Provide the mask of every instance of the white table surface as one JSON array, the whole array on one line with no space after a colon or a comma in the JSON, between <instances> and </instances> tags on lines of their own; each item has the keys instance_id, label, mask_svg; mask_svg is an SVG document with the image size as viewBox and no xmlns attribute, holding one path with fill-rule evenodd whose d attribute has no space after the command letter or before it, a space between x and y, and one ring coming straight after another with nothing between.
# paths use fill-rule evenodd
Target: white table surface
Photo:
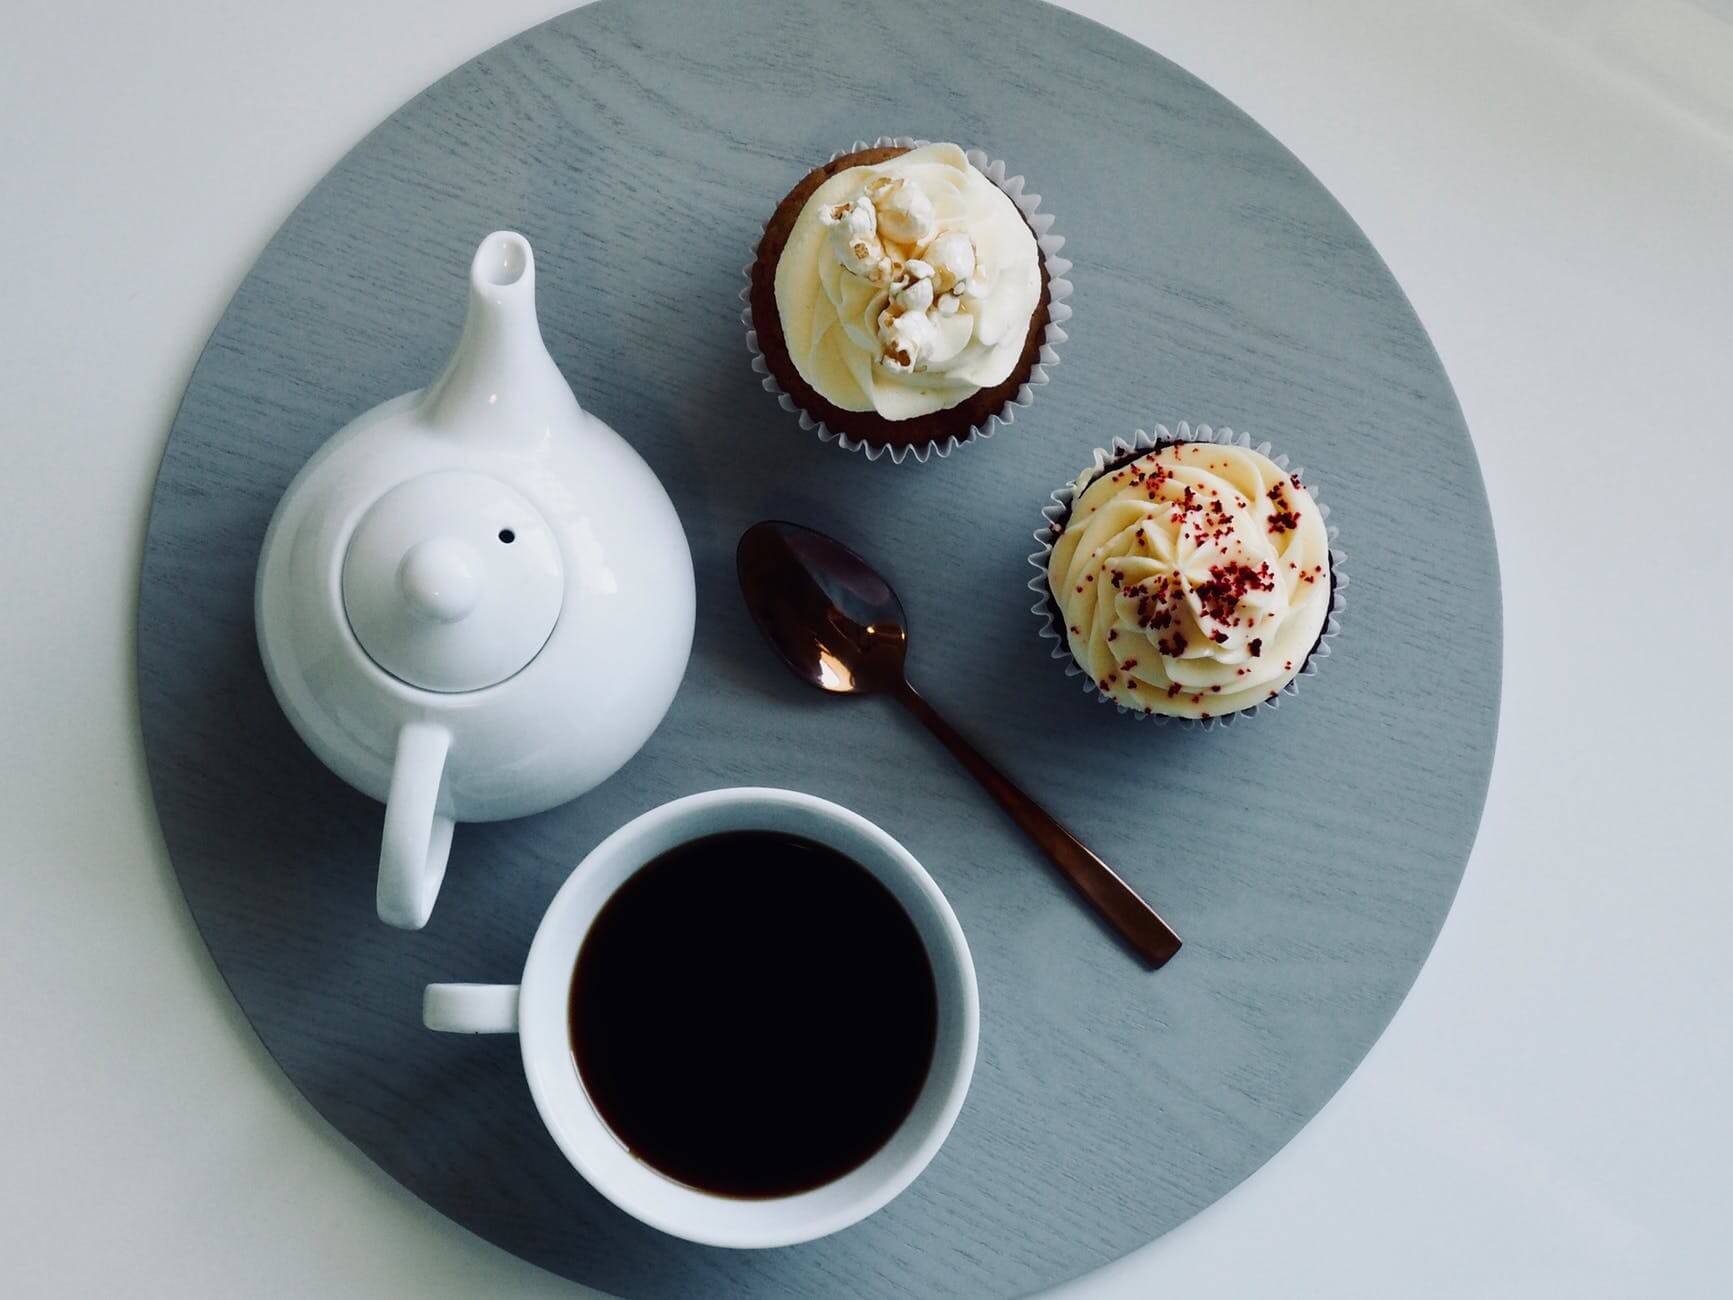
<instances>
[{"instance_id":1,"label":"white table surface","mask_svg":"<svg viewBox=\"0 0 1733 1300\"><path fill-rule=\"evenodd\" d=\"M1366 230L1412 298L1456 385L1485 470L1501 545L1507 635L1503 721L1489 805L1459 898L1414 991L1364 1065L1309 1127L1249 1182L1175 1233L1064 1292L1071 1297L1713 1297L1733 1287L1733 1009L1733 762L1727 758L1733 599L1733 0L1318 0L1302 6L1275 0L1083 0L1074 6L1173 57L1244 107L1308 163ZM0 1153L0 1288L13 1295L572 1295L575 1288L480 1241L418 1202L338 1137L273 1066L218 977L178 892L149 799L132 683L135 588L151 482L176 402L204 339L270 233L340 154L408 96L486 46L566 6L559 0L301 0L297 3L61 1L9 7L0 21L0 555L0 831Z\"/></svg>"}]
</instances>

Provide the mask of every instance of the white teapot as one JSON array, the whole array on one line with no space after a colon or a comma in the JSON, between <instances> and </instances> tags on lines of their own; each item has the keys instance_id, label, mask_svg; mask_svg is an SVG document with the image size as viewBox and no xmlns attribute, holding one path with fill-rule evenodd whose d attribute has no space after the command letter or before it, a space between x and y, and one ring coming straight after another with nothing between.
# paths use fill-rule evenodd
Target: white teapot
<instances>
[{"instance_id":1,"label":"white teapot","mask_svg":"<svg viewBox=\"0 0 1733 1300\"><path fill-rule=\"evenodd\" d=\"M533 252L521 234L497 231L482 242L471 264L468 314L456 352L433 385L375 406L335 434L295 477L275 511L260 556L255 597L256 629L268 678L287 717L313 752L345 781L386 804L377 894L380 919L411 930L425 925L444 875L455 821L504 819L548 809L594 787L634 755L664 717L685 670L694 631L694 577L687 541L674 507L649 467L611 428L581 409L543 343L535 314Z\"/></svg>"}]
</instances>

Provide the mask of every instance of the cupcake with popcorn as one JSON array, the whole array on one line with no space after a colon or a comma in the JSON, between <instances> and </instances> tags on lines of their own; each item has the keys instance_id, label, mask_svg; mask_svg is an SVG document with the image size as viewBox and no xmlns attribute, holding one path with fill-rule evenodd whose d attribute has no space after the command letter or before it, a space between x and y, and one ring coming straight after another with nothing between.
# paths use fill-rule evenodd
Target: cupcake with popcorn
<instances>
[{"instance_id":1,"label":"cupcake with popcorn","mask_svg":"<svg viewBox=\"0 0 1733 1300\"><path fill-rule=\"evenodd\" d=\"M766 388L824 440L901 462L910 452L921 461L997 431L1046 379L1064 333L1067 263L1038 195L1027 192L1021 177L1006 178L1004 164L952 145L887 139L840 155L808 174L775 208L746 273L747 337Z\"/></svg>"},{"instance_id":2,"label":"cupcake with popcorn","mask_svg":"<svg viewBox=\"0 0 1733 1300\"><path fill-rule=\"evenodd\" d=\"M1247 436L1182 425L1095 453L1095 463L1053 496L1032 562L1041 573L1030 585L1043 597L1035 606L1069 671L1084 675L1086 689L1136 715L1220 722L1279 701L1327 655L1346 586L1324 507L1309 484L1266 444L1253 448Z\"/></svg>"}]
</instances>

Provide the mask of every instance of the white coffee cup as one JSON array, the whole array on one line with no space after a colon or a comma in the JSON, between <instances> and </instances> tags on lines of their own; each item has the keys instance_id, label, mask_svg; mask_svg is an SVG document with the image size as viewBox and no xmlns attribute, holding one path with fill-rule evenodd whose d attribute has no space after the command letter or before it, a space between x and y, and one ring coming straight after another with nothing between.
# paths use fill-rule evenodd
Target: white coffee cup
<instances>
[{"instance_id":1,"label":"white coffee cup","mask_svg":"<svg viewBox=\"0 0 1733 1300\"><path fill-rule=\"evenodd\" d=\"M619 1208L664 1232L703 1244L742 1248L785 1246L818 1238L851 1225L885 1205L920 1174L946 1138L962 1106L975 1063L979 1024L978 986L968 945L952 909L927 872L896 840L865 818L829 801L787 790L739 787L689 796L648 811L609 836L580 863L552 900L533 940L520 985L432 984L425 991L423 1014L427 1028L460 1033L518 1032L529 1090L550 1133L577 1171ZM857 1168L828 1184L790 1196L746 1200L714 1194L675 1181L634 1156L604 1122L587 1095L574 1060L569 1036L568 995L577 955L591 924L608 899L637 869L678 845L712 833L756 829L800 835L833 848L864 867L889 889L915 924L931 962L938 999L936 1042L930 1071L910 1113L881 1149Z\"/></svg>"}]
</instances>

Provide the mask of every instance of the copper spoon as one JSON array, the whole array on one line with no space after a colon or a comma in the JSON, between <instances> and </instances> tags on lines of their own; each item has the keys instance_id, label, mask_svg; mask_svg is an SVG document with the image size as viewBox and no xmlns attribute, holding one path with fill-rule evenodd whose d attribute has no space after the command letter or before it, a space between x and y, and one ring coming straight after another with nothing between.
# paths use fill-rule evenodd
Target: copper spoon
<instances>
[{"instance_id":1,"label":"copper spoon","mask_svg":"<svg viewBox=\"0 0 1733 1300\"><path fill-rule=\"evenodd\" d=\"M745 602L760 630L795 675L823 690L837 694L889 693L911 711L985 788L1107 922L1152 969L1161 968L1181 947L1181 939L1125 881L991 764L915 691L905 676L907 629L903 608L891 587L866 561L830 537L793 523L765 520L744 532L737 550L738 575Z\"/></svg>"}]
</instances>

